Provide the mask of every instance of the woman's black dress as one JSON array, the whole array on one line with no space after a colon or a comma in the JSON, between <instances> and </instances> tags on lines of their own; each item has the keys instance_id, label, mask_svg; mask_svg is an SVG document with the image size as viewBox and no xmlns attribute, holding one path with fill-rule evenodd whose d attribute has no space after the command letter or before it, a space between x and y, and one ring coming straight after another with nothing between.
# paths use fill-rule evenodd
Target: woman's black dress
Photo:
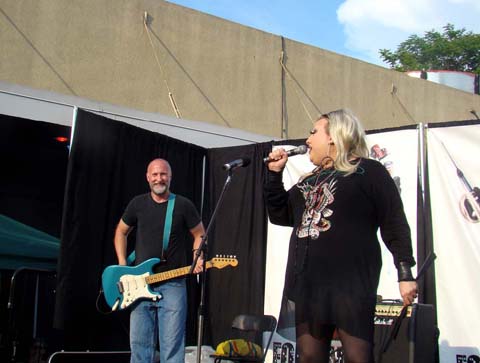
<instances>
[{"instance_id":1,"label":"woman's black dress","mask_svg":"<svg viewBox=\"0 0 480 363\"><path fill-rule=\"evenodd\" d=\"M322 170L302 179L287 192L282 185L282 173L269 172L265 186L265 195L271 223L294 227L290 241L283 297L278 329L279 333L290 339L294 339L295 325L308 322L311 334L315 336L314 328L320 324L333 324L351 335L373 342L374 315L376 296L382 262L377 232L379 227L384 242L393 255L395 265L405 260L412 267L415 263L412 253L410 231L396 185L383 165L376 161L362 158L356 172L347 176L335 170Z\"/></svg>"}]
</instances>

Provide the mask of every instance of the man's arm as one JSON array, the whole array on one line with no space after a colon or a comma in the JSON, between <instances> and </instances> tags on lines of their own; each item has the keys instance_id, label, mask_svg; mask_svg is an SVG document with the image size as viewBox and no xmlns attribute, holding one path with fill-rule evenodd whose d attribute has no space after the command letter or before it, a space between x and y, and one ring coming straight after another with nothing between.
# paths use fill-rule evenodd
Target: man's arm
<instances>
[{"instance_id":1,"label":"man's arm","mask_svg":"<svg viewBox=\"0 0 480 363\"><path fill-rule=\"evenodd\" d=\"M116 253L118 260L118 265L127 265L127 237L131 229L131 227L126 224L121 218L115 232L114 240L114 244Z\"/></svg>"},{"instance_id":2,"label":"man's arm","mask_svg":"<svg viewBox=\"0 0 480 363\"><path fill-rule=\"evenodd\" d=\"M191 229L190 228L190 232L194 239L193 244L193 258L195 258L195 254L200 246L202 238L205 233L205 231L202 222L200 222L200 223ZM194 273L198 273L202 271L203 263L203 255L201 255L197 261L196 268L195 266Z\"/></svg>"}]
</instances>

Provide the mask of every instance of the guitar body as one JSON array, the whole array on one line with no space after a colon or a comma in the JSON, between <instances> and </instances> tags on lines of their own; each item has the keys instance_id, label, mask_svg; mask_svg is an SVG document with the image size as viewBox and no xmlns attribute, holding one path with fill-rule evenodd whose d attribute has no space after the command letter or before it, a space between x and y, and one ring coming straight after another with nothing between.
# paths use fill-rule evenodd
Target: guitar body
<instances>
[{"instance_id":1,"label":"guitar body","mask_svg":"<svg viewBox=\"0 0 480 363\"><path fill-rule=\"evenodd\" d=\"M152 258L136 266L124 266L116 265L108 266L104 271L102 275L102 285L106 302L114 310L126 308L136 300L140 298L148 298L153 300L160 299L161 295L152 291L145 279L153 273L153 266L161 261L157 258Z\"/></svg>"}]
</instances>

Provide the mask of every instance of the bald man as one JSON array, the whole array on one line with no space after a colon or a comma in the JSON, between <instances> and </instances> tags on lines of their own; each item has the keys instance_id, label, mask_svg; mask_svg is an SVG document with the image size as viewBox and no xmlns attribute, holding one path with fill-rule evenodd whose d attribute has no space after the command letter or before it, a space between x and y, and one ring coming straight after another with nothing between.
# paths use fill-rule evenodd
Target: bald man
<instances>
[{"instance_id":1,"label":"bald man","mask_svg":"<svg viewBox=\"0 0 480 363\"><path fill-rule=\"evenodd\" d=\"M174 195L169 191L172 177L171 167L165 159L154 159L149 164L145 175L151 192L137 196L131 200L119 222L115 232L114 243L119 265L127 265L127 235L136 226L135 266L151 258L160 258L162 262L154 267L154 273L172 270L184 266L186 262L185 249L196 251L205 232L199 214L191 201L179 195ZM161 294L162 298L156 301L148 300L139 301L133 304L130 317L130 342L132 363L147 362L154 362L157 338L160 346L160 362L165 363L184 363L185 331L187 308L186 287L184 278L178 278L150 286L153 291ZM171 218L171 228L168 244L164 249L164 230L169 200L174 196L173 214ZM203 260L199 259L194 271L196 273L201 272Z\"/></svg>"}]
</instances>

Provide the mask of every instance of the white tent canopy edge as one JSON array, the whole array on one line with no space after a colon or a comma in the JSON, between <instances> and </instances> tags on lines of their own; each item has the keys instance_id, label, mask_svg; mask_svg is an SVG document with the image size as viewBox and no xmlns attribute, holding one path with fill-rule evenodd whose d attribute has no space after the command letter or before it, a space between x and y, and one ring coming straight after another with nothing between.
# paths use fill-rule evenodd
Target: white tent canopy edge
<instances>
[{"instance_id":1,"label":"white tent canopy edge","mask_svg":"<svg viewBox=\"0 0 480 363\"><path fill-rule=\"evenodd\" d=\"M109 118L127 123L150 131L155 132L177 139L206 148L211 148L237 146L276 140L276 138L203 122L175 118L155 113L150 113L86 99L80 97L64 95L43 90L38 90L0 81L0 105L1 113L6 115L70 126L74 118L75 108L80 108Z\"/></svg>"}]
</instances>

